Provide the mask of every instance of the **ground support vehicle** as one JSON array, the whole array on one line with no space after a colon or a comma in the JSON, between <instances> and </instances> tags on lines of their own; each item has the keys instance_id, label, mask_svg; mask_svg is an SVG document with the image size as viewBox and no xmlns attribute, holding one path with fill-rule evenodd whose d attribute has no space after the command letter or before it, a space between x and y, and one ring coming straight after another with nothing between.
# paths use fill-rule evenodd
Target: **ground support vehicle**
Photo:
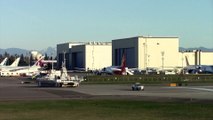
<instances>
[{"instance_id":1,"label":"ground support vehicle","mask_svg":"<svg viewBox=\"0 0 213 120\"><path fill-rule=\"evenodd\" d=\"M39 87L78 87L81 81L83 81L82 79L77 76L72 77L68 75L67 70L65 67L62 67L60 75L59 76L58 72L54 72L53 70L46 76L41 78L37 78L37 82Z\"/></svg>"},{"instance_id":2,"label":"ground support vehicle","mask_svg":"<svg viewBox=\"0 0 213 120\"><path fill-rule=\"evenodd\" d=\"M132 90L134 91L138 91L142 90L143 91L144 90L144 86L139 83L136 83L132 85Z\"/></svg>"}]
</instances>

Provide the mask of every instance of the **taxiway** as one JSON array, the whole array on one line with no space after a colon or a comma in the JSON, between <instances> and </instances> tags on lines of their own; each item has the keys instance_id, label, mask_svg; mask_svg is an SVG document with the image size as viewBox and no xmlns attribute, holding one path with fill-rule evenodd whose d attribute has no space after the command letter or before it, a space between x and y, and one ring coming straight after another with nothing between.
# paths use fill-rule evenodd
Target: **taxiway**
<instances>
[{"instance_id":1,"label":"taxiway","mask_svg":"<svg viewBox=\"0 0 213 120\"><path fill-rule=\"evenodd\" d=\"M194 86L174 87L159 85L156 86L146 85L144 91L131 91L131 84L121 84L117 85L107 84L99 85L101 84L82 84L76 88L65 88L43 87L39 87L35 84L21 84L21 78L14 78L0 77L0 101L13 100L47 100L70 99L134 99L139 100L162 101L204 101L213 102L213 86L209 85L205 85L200 86L198 85Z\"/></svg>"}]
</instances>

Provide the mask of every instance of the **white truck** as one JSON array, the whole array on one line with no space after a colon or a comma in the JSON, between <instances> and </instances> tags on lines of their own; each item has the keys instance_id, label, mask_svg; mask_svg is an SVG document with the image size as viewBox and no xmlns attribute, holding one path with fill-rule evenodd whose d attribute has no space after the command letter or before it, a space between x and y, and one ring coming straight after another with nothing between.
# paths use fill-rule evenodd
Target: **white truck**
<instances>
[{"instance_id":1,"label":"white truck","mask_svg":"<svg viewBox=\"0 0 213 120\"><path fill-rule=\"evenodd\" d=\"M140 91L140 90L144 91L144 86L139 83L136 83L132 85L132 90L135 91Z\"/></svg>"}]
</instances>

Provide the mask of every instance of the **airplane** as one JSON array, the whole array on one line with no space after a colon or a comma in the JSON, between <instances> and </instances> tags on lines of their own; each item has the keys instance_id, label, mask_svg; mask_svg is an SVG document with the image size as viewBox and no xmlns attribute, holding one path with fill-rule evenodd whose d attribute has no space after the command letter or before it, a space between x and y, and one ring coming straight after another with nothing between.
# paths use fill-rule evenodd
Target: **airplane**
<instances>
[{"instance_id":1,"label":"airplane","mask_svg":"<svg viewBox=\"0 0 213 120\"><path fill-rule=\"evenodd\" d=\"M6 63L8 59L9 58L5 58L1 63L0 68L0 72L3 70L7 69L11 69L18 66L20 59L20 57L18 57L11 65L7 66L6 67Z\"/></svg>"},{"instance_id":2,"label":"airplane","mask_svg":"<svg viewBox=\"0 0 213 120\"><path fill-rule=\"evenodd\" d=\"M213 65L192 65L184 67L184 70L185 74L213 74Z\"/></svg>"},{"instance_id":3,"label":"airplane","mask_svg":"<svg viewBox=\"0 0 213 120\"><path fill-rule=\"evenodd\" d=\"M20 59L20 57L19 57L9 66L12 67L17 67L19 63ZM1 62L0 66L6 66L6 63L8 59L7 57Z\"/></svg>"},{"instance_id":4,"label":"airplane","mask_svg":"<svg viewBox=\"0 0 213 120\"><path fill-rule=\"evenodd\" d=\"M20 57L19 57L9 66L13 67L17 67L19 63L20 59Z\"/></svg>"},{"instance_id":5,"label":"airplane","mask_svg":"<svg viewBox=\"0 0 213 120\"><path fill-rule=\"evenodd\" d=\"M8 59L7 57L5 58L4 59L0 64L0 66L5 66Z\"/></svg>"},{"instance_id":6,"label":"airplane","mask_svg":"<svg viewBox=\"0 0 213 120\"><path fill-rule=\"evenodd\" d=\"M187 64L186 68L185 66L183 70L185 74L213 74L213 65L190 65L188 60L187 56L185 56L186 62L186 66Z\"/></svg>"},{"instance_id":7,"label":"airplane","mask_svg":"<svg viewBox=\"0 0 213 120\"><path fill-rule=\"evenodd\" d=\"M121 65L119 66L111 66L103 68L98 74L100 75L104 74L113 75L133 75L133 72L129 71L131 70L127 68L129 67L126 67L126 60L125 53L123 53L122 58Z\"/></svg>"},{"instance_id":8,"label":"airplane","mask_svg":"<svg viewBox=\"0 0 213 120\"><path fill-rule=\"evenodd\" d=\"M9 76L31 76L35 74L39 74L40 70L43 65L42 61L44 58L44 56L43 56L38 60L37 61L33 66L27 66L15 67L11 67L2 69L0 75L2 76L6 76L4 77Z\"/></svg>"}]
</instances>

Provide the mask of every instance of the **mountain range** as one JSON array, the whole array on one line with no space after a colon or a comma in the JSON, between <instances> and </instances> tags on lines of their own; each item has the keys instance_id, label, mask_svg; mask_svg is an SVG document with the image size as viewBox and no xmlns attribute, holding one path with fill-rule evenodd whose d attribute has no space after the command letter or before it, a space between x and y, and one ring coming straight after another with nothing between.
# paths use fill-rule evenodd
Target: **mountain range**
<instances>
[{"instance_id":1,"label":"mountain range","mask_svg":"<svg viewBox=\"0 0 213 120\"><path fill-rule=\"evenodd\" d=\"M4 52L6 52L11 55L15 55L15 54L19 55L23 54L24 55L29 55L29 52L33 50L29 50L17 48L13 48L1 49L0 47L0 54L2 54L2 55L6 53ZM47 56L51 56L55 57L56 55L56 48L52 47L48 47L48 48L40 50L37 51L43 54L43 55L47 54Z\"/></svg>"},{"instance_id":2,"label":"mountain range","mask_svg":"<svg viewBox=\"0 0 213 120\"><path fill-rule=\"evenodd\" d=\"M10 54L11 55L15 55L15 54L19 55L23 54L24 55L28 55L31 50L22 49L18 48L13 48L1 49L0 47L0 54L2 54L2 55L6 52ZM37 51L41 53L44 54L42 55L47 54L47 56L51 56L55 57L56 55L56 48L52 47L48 47L48 48ZM189 51L196 50L200 50L204 52L213 52L213 48L207 48L203 47L195 48L185 48L181 47L180 46L179 51Z\"/></svg>"}]
</instances>

